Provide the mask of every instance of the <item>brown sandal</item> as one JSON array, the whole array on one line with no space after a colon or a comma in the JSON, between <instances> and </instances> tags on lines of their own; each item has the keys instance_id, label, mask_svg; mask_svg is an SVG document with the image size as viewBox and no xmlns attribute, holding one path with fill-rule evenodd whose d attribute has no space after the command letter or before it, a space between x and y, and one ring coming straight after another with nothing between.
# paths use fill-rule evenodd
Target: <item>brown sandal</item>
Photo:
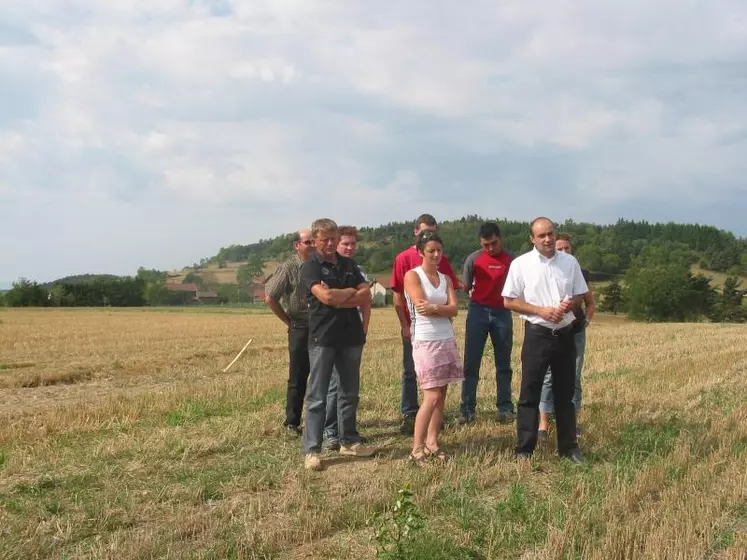
<instances>
[{"instance_id":1,"label":"brown sandal","mask_svg":"<svg viewBox=\"0 0 747 560\"><path fill-rule=\"evenodd\" d=\"M424 445L417 448L410 453L409 457L409 461L415 464L419 465L426 461L430 456L428 448Z\"/></svg>"},{"instance_id":2,"label":"brown sandal","mask_svg":"<svg viewBox=\"0 0 747 560\"><path fill-rule=\"evenodd\" d=\"M425 446L425 452L429 458L432 457L439 461L444 462L449 459L449 455L446 451L439 447L435 449L431 449Z\"/></svg>"}]
</instances>

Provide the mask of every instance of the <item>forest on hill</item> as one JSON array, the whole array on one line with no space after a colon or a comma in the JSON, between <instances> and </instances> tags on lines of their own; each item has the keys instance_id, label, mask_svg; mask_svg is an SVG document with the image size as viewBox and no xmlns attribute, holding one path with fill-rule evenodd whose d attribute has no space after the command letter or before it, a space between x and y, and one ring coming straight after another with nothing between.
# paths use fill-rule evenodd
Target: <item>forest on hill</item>
<instances>
[{"instance_id":1,"label":"forest on hill","mask_svg":"<svg viewBox=\"0 0 747 560\"><path fill-rule=\"evenodd\" d=\"M620 220L612 225L599 225L568 220L556 228L571 235L575 254L582 265L590 271L592 281L609 281L597 294L602 311L625 312L631 319L653 321L696 321L703 320L745 322L747 317L742 279L747 273L747 240L715 227L695 224L655 223ZM101 306L177 305L187 303L184 297L176 298L166 285L169 275L166 271L141 269L133 277L113 277L109 275L84 275L68 277L43 286L25 278L17 281L11 290L1 296L0 304L8 306ZM187 269L181 283L195 284L198 290L213 294L210 302L214 304L252 304L255 300L254 287L259 278L268 276L270 262L277 263L293 253L291 233L245 245L222 247L215 256L203 259ZM485 220L477 215L440 223L446 251L458 272L468 255L479 247L477 232L483 221L496 221L501 228L505 249L517 255L530 250L529 223L509 220ZM361 228L357 259L372 276L389 275L396 254L413 243L413 223L398 222L379 226ZM215 270L228 268L235 271L236 283L217 282ZM718 288L712 285L711 277L694 272L694 264L699 270L721 272L724 278Z\"/></svg>"},{"instance_id":2,"label":"forest on hill","mask_svg":"<svg viewBox=\"0 0 747 560\"><path fill-rule=\"evenodd\" d=\"M571 234L575 254L581 263L598 278L611 277L624 274L634 262L683 262L700 265L700 268L739 276L747 274L747 239L735 237L733 233L710 226L694 224L656 223L621 220L614 224L604 225L567 221L557 226L558 231ZM445 251L455 266L460 268L468 255L479 247L477 232L483 221L494 221L500 226L505 249L515 254L522 254L531 248L528 236L530 223L498 219L487 219L473 215L450 221L441 222L439 226L445 245ZM366 270L379 272L391 269L396 254L413 243L413 224L409 222L393 222L381 226L360 228L360 240L357 260ZM233 245L221 248L215 256L203 259L196 267L231 261L281 260L292 253L292 233L246 245Z\"/></svg>"}]
</instances>

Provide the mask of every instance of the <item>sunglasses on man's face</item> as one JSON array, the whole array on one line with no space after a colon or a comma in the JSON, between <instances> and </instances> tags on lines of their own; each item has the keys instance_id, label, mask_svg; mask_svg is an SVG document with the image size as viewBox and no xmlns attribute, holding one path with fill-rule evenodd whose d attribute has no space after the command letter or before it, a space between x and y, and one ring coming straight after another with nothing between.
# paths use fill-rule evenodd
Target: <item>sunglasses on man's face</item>
<instances>
[{"instance_id":1,"label":"sunglasses on man's face","mask_svg":"<svg viewBox=\"0 0 747 560\"><path fill-rule=\"evenodd\" d=\"M303 245L310 246L314 243L313 242L312 240L306 240L301 242Z\"/></svg>"}]
</instances>

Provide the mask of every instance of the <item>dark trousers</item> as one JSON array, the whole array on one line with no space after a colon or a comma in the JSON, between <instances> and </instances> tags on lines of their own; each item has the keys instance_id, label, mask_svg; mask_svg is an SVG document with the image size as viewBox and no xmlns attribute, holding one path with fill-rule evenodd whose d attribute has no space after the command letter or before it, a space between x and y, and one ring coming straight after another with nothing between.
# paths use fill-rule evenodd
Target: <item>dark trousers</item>
<instances>
[{"instance_id":1,"label":"dark trousers","mask_svg":"<svg viewBox=\"0 0 747 560\"><path fill-rule=\"evenodd\" d=\"M419 409L417 380L414 363L412 343L410 339L403 339L402 381L401 382L401 414L404 416L414 417L417 413Z\"/></svg>"},{"instance_id":2,"label":"dark trousers","mask_svg":"<svg viewBox=\"0 0 747 560\"><path fill-rule=\"evenodd\" d=\"M287 385L286 408L286 418L285 425L300 426L304 400L306 393L308 379L310 371L310 365L308 347L308 326L301 323L291 323L288 333L289 363L289 376Z\"/></svg>"},{"instance_id":3,"label":"dark trousers","mask_svg":"<svg viewBox=\"0 0 747 560\"><path fill-rule=\"evenodd\" d=\"M552 374L552 383L555 400L555 407L558 453L564 456L577 447L575 409L572 401L575 385L575 364L576 352L573 332L569 327L554 335L551 329L525 322L525 335L521 353L522 365L522 378L517 417L517 453L532 453L537 443L539 420L539 406L544 377L550 367Z\"/></svg>"}]
</instances>

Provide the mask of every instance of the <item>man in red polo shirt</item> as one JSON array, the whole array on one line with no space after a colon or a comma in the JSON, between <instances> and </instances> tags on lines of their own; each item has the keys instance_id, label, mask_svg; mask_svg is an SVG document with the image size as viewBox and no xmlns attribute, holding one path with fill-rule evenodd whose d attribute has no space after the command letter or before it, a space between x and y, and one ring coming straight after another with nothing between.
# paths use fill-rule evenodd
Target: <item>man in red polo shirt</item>
<instances>
[{"instance_id":1,"label":"man in red polo shirt","mask_svg":"<svg viewBox=\"0 0 747 560\"><path fill-rule=\"evenodd\" d=\"M511 396L512 371L511 366L512 338L512 314L504 305L502 292L513 256L503 250L500 230L497 224L488 222L481 225L479 232L481 249L473 253L466 259L464 267L464 289L470 296L466 322L464 362L464 380L462 386L459 423L464 424L473 423L476 413L476 399L480 368L487 337L491 338L496 366L497 408L497 420L502 423L509 422L515 418L514 408Z\"/></svg>"},{"instance_id":2,"label":"man in red polo shirt","mask_svg":"<svg viewBox=\"0 0 747 560\"><path fill-rule=\"evenodd\" d=\"M399 253L394 262L391 284L394 306L400 323L403 346L403 363L401 401L401 412L403 419L400 431L406 435L413 435L415 416L419 408L416 378L413 360L410 327L411 322L404 296L404 277L407 272L422 264L422 259L414 245ZM437 231L438 227L435 218L428 214L423 214L416 219L414 233L416 237L424 231ZM438 267L440 272L450 277L454 285L458 289L460 284L447 257L443 255Z\"/></svg>"}]
</instances>

